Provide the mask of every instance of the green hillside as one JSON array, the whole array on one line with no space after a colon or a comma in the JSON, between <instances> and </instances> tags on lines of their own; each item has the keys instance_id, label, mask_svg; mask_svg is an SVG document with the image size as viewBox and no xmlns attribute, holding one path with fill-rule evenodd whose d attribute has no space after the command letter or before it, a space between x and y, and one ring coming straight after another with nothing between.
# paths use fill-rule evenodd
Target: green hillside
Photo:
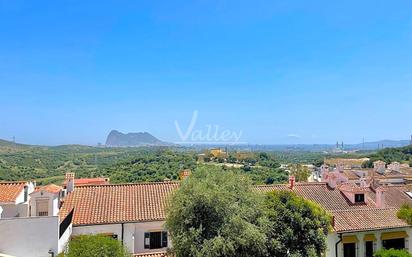
<instances>
[{"instance_id":1,"label":"green hillside","mask_svg":"<svg viewBox=\"0 0 412 257\"><path fill-rule=\"evenodd\" d=\"M397 162L404 163L408 163L411 167L412 165L412 146L404 146L406 147L394 148L386 148L379 151L375 153L370 155L370 162L366 164L367 166L371 167L373 162L377 160L381 160L387 162L385 163Z\"/></svg>"},{"instance_id":2,"label":"green hillside","mask_svg":"<svg viewBox=\"0 0 412 257\"><path fill-rule=\"evenodd\" d=\"M159 181L166 179L176 180L180 171L184 169L194 169L200 165L197 161L197 153L189 149L162 147L118 148L84 146L80 145L69 145L49 147L14 144L6 141L1 141L0 150L0 180L36 180L39 184L56 183L63 182L65 172L75 172L77 177L93 177L104 176L109 177L113 183ZM288 174L279 169L280 165L274 154L263 157L259 153L255 153L249 161L254 163L256 167L220 167L224 169L229 169L248 174L255 183L268 183L285 182Z\"/></svg>"}]
</instances>

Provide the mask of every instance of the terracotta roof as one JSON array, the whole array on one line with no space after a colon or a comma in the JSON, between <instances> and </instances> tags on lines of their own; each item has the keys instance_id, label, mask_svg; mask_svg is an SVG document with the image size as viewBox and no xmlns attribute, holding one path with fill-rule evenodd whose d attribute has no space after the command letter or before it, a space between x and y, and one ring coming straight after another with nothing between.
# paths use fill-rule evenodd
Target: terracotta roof
<instances>
[{"instance_id":1,"label":"terracotta roof","mask_svg":"<svg viewBox=\"0 0 412 257\"><path fill-rule=\"evenodd\" d=\"M43 191L48 192L54 194L59 193L63 188L54 184L50 184L48 185L36 187L33 193Z\"/></svg>"},{"instance_id":2,"label":"terracotta roof","mask_svg":"<svg viewBox=\"0 0 412 257\"><path fill-rule=\"evenodd\" d=\"M315 202L319 204L328 211L338 210L355 209L376 208L375 200L376 198L376 193L369 188L364 189L367 203L351 203L338 188L334 189L330 188L326 183L320 182L313 183L296 183L293 191L304 198ZM385 206L389 208L398 208L403 205L401 204L408 203L412 204L412 199L405 194L407 191L412 191L412 186L409 190L408 186L402 185L398 186L387 186L385 194ZM275 190L291 190L285 183L281 185L268 185L254 186L258 191L267 192Z\"/></svg>"},{"instance_id":3,"label":"terracotta roof","mask_svg":"<svg viewBox=\"0 0 412 257\"><path fill-rule=\"evenodd\" d=\"M165 252L154 252L152 253L148 253L134 254L133 257L164 257L171 256L169 255Z\"/></svg>"},{"instance_id":4,"label":"terracotta roof","mask_svg":"<svg viewBox=\"0 0 412 257\"><path fill-rule=\"evenodd\" d=\"M76 187L75 191L69 194L66 198L60 211L60 216L64 217L74 208L73 225L107 224L126 222L134 222L162 220L166 218L165 210L167 197L171 192L179 187L179 182L163 182L159 183L124 184L116 185L82 186ZM377 208L375 202L376 193L370 189L365 193L366 203L351 203L338 188L332 189L325 183L296 183L293 191L306 199L316 202L335 216L335 231L368 230L384 228L407 226L404 222L396 218L396 210L405 202L412 203L412 199L404 193L409 189L405 186L388 186L385 193L385 203L386 209ZM260 192L269 192L275 190L291 190L287 184L280 185L263 185L253 187Z\"/></svg>"},{"instance_id":5,"label":"terracotta roof","mask_svg":"<svg viewBox=\"0 0 412 257\"><path fill-rule=\"evenodd\" d=\"M0 202L3 203L11 203L15 202L17 198L21 193L24 189L24 186L28 184L25 182L19 181L21 182L0 182Z\"/></svg>"},{"instance_id":6,"label":"terracotta roof","mask_svg":"<svg viewBox=\"0 0 412 257\"><path fill-rule=\"evenodd\" d=\"M406 227L409 225L405 222L397 218L397 208L380 209L374 208L376 209L367 209L347 210L333 211L335 222L334 228L336 232L360 231L381 229L402 227Z\"/></svg>"},{"instance_id":7,"label":"terracotta roof","mask_svg":"<svg viewBox=\"0 0 412 257\"><path fill-rule=\"evenodd\" d=\"M90 185L105 185L109 184L109 179L107 178L77 178L79 179L74 179L74 182L75 186ZM63 184L63 186L65 186L67 185L67 181L64 181Z\"/></svg>"},{"instance_id":8,"label":"terracotta roof","mask_svg":"<svg viewBox=\"0 0 412 257\"><path fill-rule=\"evenodd\" d=\"M175 189L179 186L179 182L161 182L159 183L124 184L110 185L88 186L79 186L65 198L63 205L60 211L60 216L65 217L74 207L74 212L73 225L102 224L106 224L126 222L165 220L165 215L166 197Z\"/></svg>"},{"instance_id":9,"label":"terracotta roof","mask_svg":"<svg viewBox=\"0 0 412 257\"><path fill-rule=\"evenodd\" d=\"M364 208L371 208L375 207L374 201L370 202L368 198L366 203L357 203L355 204L351 203L339 189L333 189L329 187L326 183L317 183L299 183L295 184L293 191L297 194L307 199L315 202L319 204L324 208L329 211L334 210L351 209ZM275 190L287 190L291 191L288 185L264 185L255 187L258 191L265 192L269 192Z\"/></svg>"}]
</instances>

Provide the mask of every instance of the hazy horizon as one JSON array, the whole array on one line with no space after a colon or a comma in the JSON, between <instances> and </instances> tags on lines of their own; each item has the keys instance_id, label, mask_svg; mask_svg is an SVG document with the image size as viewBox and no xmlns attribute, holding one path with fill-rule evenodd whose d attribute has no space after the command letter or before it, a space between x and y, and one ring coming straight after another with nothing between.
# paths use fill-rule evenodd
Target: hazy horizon
<instances>
[{"instance_id":1,"label":"hazy horizon","mask_svg":"<svg viewBox=\"0 0 412 257\"><path fill-rule=\"evenodd\" d=\"M411 109L412 83L412 1L377 2L368 0L337 2L325 1L185 1L161 2L156 1L88 2L69 1L64 3L52 1L34 2L0 0L0 57L1 113L0 138L10 140L15 136L17 142L42 145L82 144L93 145L104 142L112 128L126 133L146 131L164 141L180 142L195 113L199 113L192 129L206 134L209 127L219 126L219 135L226 130L240 141L255 144L332 144L336 142L357 143L387 139L407 141L412 133ZM176 121L182 131L180 135L176 127Z\"/></svg>"}]
</instances>

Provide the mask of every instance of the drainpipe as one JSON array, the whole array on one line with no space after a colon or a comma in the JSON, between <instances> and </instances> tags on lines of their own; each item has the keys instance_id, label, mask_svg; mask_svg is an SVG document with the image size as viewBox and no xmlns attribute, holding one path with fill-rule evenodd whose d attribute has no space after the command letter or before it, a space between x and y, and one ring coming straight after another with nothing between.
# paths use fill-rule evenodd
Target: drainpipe
<instances>
[{"instance_id":1,"label":"drainpipe","mask_svg":"<svg viewBox=\"0 0 412 257\"><path fill-rule=\"evenodd\" d=\"M123 239L124 241L124 223L121 223L121 240L122 246L124 244Z\"/></svg>"},{"instance_id":2,"label":"drainpipe","mask_svg":"<svg viewBox=\"0 0 412 257\"><path fill-rule=\"evenodd\" d=\"M335 245L335 257L338 257L338 246L341 241L342 243L342 234L338 234L339 238L339 240Z\"/></svg>"}]
</instances>

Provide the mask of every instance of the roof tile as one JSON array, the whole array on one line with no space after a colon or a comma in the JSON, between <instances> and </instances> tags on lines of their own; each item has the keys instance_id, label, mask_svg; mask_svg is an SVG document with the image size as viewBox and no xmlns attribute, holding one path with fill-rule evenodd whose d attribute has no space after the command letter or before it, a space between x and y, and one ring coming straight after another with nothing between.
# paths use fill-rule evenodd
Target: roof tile
<instances>
[{"instance_id":1,"label":"roof tile","mask_svg":"<svg viewBox=\"0 0 412 257\"><path fill-rule=\"evenodd\" d=\"M15 202L17 198L20 194L24 188L24 186L28 183L26 182L0 182L0 202L3 203L10 203Z\"/></svg>"}]
</instances>

